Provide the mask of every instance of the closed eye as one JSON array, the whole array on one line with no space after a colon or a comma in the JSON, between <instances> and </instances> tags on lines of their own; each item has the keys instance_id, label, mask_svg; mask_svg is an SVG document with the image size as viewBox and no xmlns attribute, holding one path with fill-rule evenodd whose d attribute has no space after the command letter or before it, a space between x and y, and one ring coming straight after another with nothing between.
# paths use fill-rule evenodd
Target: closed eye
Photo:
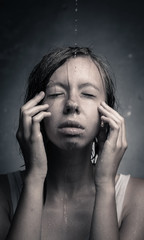
<instances>
[{"instance_id":1,"label":"closed eye","mask_svg":"<svg viewBox=\"0 0 144 240\"><path fill-rule=\"evenodd\" d=\"M60 92L56 92L58 93L48 94L48 97L56 97L64 95L64 93Z\"/></svg>"},{"instance_id":2,"label":"closed eye","mask_svg":"<svg viewBox=\"0 0 144 240\"><path fill-rule=\"evenodd\" d=\"M83 95L90 98L95 98L96 96L96 95L88 93L83 92L82 95Z\"/></svg>"}]
</instances>

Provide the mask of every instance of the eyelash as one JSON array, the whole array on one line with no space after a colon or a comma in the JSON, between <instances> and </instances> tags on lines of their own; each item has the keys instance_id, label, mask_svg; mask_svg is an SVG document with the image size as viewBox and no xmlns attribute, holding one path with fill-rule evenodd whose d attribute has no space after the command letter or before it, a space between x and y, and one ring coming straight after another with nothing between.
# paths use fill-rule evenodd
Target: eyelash
<instances>
[{"instance_id":1,"label":"eyelash","mask_svg":"<svg viewBox=\"0 0 144 240\"><path fill-rule=\"evenodd\" d=\"M48 95L48 97L55 97L63 95L65 93L56 93Z\"/></svg>"},{"instance_id":2,"label":"eyelash","mask_svg":"<svg viewBox=\"0 0 144 240\"><path fill-rule=\"evenodd\" d=\"M95 98L96 96L92 94L86 93L81 93L85 96L91 98Z\"/></svg>"},{"instance_id":3,"label":"eyelash","mask_svg":"<svg viewBox=\"0 0 144 240\"><path fill-rule=\"evenodd\" d=\"M49 95L47 96L52 98L64 95L64 93L56 93L52 94ZM86 93L81 93L82 95L88 98L95 98L96 96L92 94Z\"/></svg>"}]
</instances>

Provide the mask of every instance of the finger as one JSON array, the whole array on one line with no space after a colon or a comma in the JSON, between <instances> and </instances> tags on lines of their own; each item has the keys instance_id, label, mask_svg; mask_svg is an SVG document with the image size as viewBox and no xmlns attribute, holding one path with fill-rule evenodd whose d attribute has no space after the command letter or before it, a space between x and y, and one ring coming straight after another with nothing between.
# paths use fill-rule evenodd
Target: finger
<instances>
[{"instance_id":1,"label":"finger","mask_svg":"<svg viewBox=\"0 0 144 240\"><path fill-rule=\"evenodd\" d=\"M109 124L110 128L109 134L107 140L109 142L115 146L117 143L117 142L119 135L120 128L116 122L111 118L103 116L101 116L102 121L104 121L104 122Z\"/></svg>"},{"instance_id":2,"label":"finger","mask_svg":"<svg viewBox=\"0 0 144 240\"><path fill-rule=\"evenodd\" d=\"M44 104L42 105L38 105L28 109L29 110L25 110L25 112L28 116L32 117L42 111L46 111L48 109L49 105L48 104Z\"/></svg>"},{"instance_id":3,"label":"finger","mask_svg":"<svg viewBox=\"0 0 144 240\"><path fill-rule=\"evenodd\" d=\"M32 121L31 117L25 114L24 113L21 121L21 128L24 138L27 139L29 138L31 131L31 127Z\"/></svg>"},{"instance_id":4,"label":"finger","mask_svg":"<svg viewBox=\"0 0 144 240\"><path fill-rule=\"evenodd\" d=\"M102 105L101 104L98 108L101 114L107 117L111 118L118 124L122 123L121 122L121 117L117 112L112 109L108 110L110 109L106 108ZM114 111L111 111L112 110Z\"/></svg>"},{"instance_id":5,"label":"finger","mask_svg":"<svg viewBox=\"0 0 144 240\"><path fill-rule=\"evenodd\" d=\"M101 103L102 108L99 108L104 112L102 113L112 117L114 121L118 124L120 128L119 130L119 134L117 142L117 147L122 148L127 148L126 132L125 127L125 122L123 117L117 112L110 107L104 102ZM105 112L104 110L105 108Z\"/></svg>"},{"instance_id":6,"label":"finger","mask_svg":"<svg viewBox=\"0 0 144 240\"><path fill-rule=\"evenodd\" d=\"M121 120L121 118L120 114L108 105L104 102L101 102L101 106L104 106L102 107L108 111L108 112L112 114L120 120Z\"/></svg>"},{"instance_id":7,"label":"finger","mask_svg":"<svg viewBox=\"0 0 144 240\"><path fill-rule=\"evenodd\" d=\"M29 138L30 134L31 124L32 123L31 116L37 113L38 111L45 110L49 107L48 106L47 104L42 105L38 105L36 108L35 106L38 102L42 100L45 94L44 92L40 92L39 94L34 97L34 98L29 101L24 105L22 107L20 111L19 122L19 129L18 127L19 137L20 135L22 136L26 139Z\"/></svg>"},{"instance_id":8,"label":"finger","mask_svg":"<svg viewBox=\"0 0 144 240\"><path fill-rule=\"evenodd\" d=\"M47 110L49 106L47 105L49 104L42 104L44 105L39 105L34 107L27 110L24 110L21 115L20 117L19 124L19 133L26 139L28 139L31 133L32 117L32 116L37 114L38 112L42 111Z\"/></svg>"},{"instance_id":9,"label":"finger","mask_svg":"<svg viewBox=\"0 0 144 240\"><path fill-rule=\"evenodd\" d=\"M32 126L31 131L32 137L39 137L39 133L41 136L40 127L40 123L44 118L52 116L51 115L51 113L49 112L40 112L39 114L35 115L32 119Z\"/></svg>"},{"instance_id":10,"label":"finger","mask_svg":"<svg viewBox=\"0 0 144 240\"><path fill-rule=\"evenodd\" d=\"M30 100L24 105L23 106L21 109L22 111L26 111L24 110L31 108L35 106L44 98L45 94L42 90L40 93L35 96L35 97Z\"/></svg>"},{"instance_id":11,"label":"finger","mask_svg":"<svg viewBox=\"0 0 144 240\"><path fill-rule=\"evenodd\" d=\"M118 145L122 144L120 145L123 146L127 146L126 133L125 126L125 122L123 117L116 111L109 106L104 102L102 102L101 105L107 110L114 115L119 121L116 120L116 118L115 119L120 126L120 131L118 141Z\"/></svg>"},{"instance_id":12,"label":"finger","mask_svg":"<svg viewBox=\"0 0 144 240\"><path fill-rule=\"evenodd\" d=\"M123 118L114 110L106 104L103 101L100 107L99 105L99 109L101 113L102 114L107 117L112 119L117 124L119 128L119 133L117 141L118 146L122 146L122 130Z\"/></svg>"},{"instance_id":13,"label":"finger","mask_svg":"<svg viewBox=\"0 0 144 240\"><path fill-rule=\"evenodd\" d=\"M122 123L121 131L122 133L122 146L125 150L127 147L127 142L126 135L125 122L123 118Z\"/></svg>"}]
</instances>

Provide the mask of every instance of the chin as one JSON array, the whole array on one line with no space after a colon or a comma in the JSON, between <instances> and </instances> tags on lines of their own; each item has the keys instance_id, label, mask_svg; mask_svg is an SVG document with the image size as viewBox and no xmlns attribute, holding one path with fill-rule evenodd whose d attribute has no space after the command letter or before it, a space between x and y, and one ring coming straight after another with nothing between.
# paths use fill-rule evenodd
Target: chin
<instances>
[{"instance_id":1,"label":"chin","mask_svg":"<svg viewBox=\"0 0 144 240\"><path fill-rule=\"evenodd\" d=\"M75 151L73 150L78 151L86 148L89 144L84 143L80 141L76 140L72 139L74 140L68 141L67 141L63 142L65 141L61 142L60 146L58 143L57 147L62 150L67 151Z\"/></svg>"},{"instance_id":2,"label":"chin","mask_svg":"<svg viewBox=\"0 0 144 240\"><path fill-rule=\"evenodd\" d=\"M71 137L64 138L60 137L50 139L49 137L49 140L53 146L54 146L60 150L65 151L71 151L76 150L74 151L79 151L83 150L89 146L91 146L93 141L94 140L90 138L90 139L83 138L75 136Z\"/></svg>"},{"instance_id":3,"label":"chin","mask_svg":"<svg viewBox=\"0 0 144 240\"><path fill-rule=\"evenodd\" d=\"M62 146L63 151L64 150L69 151L73 150L77 150L81 148L77 142L68 142L66 143Z\"/></svg>"}]
</instances>

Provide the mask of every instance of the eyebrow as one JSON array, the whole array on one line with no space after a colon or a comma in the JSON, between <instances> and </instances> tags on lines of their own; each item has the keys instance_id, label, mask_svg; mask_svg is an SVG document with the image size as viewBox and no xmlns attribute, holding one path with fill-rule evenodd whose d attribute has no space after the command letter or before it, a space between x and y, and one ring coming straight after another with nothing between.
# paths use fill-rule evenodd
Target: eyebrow
<instances>
[{"instance_id":1,"label":"eyebrow","mask_svg":"<svg viewBox=\"0 0 144 240\"><path fill-rule=\"evenodd\" d=\"M84 83L80 84L80 88L88 87L92 87L99 91L101 90L94 84L87 82L88 83Z\"/></svg>"},{"instance_id":2,"label":"eyebrow","mask_svg":"<svg viewBox=\"0 0 144 240\"><path fill-rule=\"evenodd\" d=\"M60 86L64 88L65 88L66 85L64 83L60 82L49 82L47 85L47 87L51 87Z\"/></svg>"},{"instance_id":3,"label":"eyebrow","mask_svg":"<svg viewBox=\"0 0 144 240\"><path fill-rule=\"evenodd\" d=\"M49 82L47 85L47 87L52 87L59 86L63 88L67 88L67 85L61 82ZM100 91L100 90L95 84L87 82L88 83L85 83L79 84L79 88L81 89L87 87L92 87L97 90Z\"/></svg>"}]
</instances>

